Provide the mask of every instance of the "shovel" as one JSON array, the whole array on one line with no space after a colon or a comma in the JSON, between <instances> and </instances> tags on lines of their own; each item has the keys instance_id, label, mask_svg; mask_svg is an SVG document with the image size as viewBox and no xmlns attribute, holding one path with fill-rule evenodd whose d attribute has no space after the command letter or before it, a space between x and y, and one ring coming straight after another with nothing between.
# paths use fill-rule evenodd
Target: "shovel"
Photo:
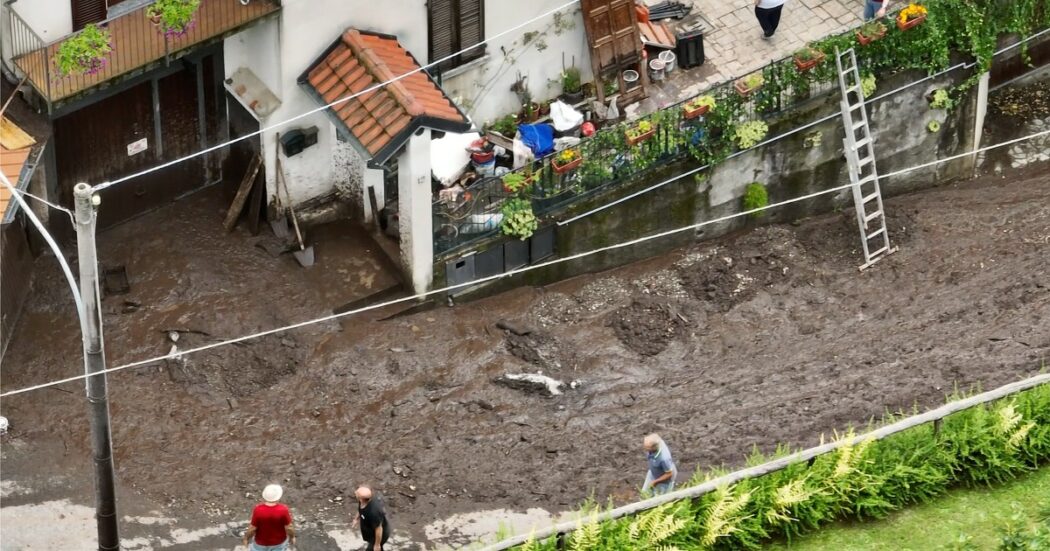
<instances>
[{"instance_id":1,"label":"shovel","mask_svg":"<svg viewBox=\"0 0 1050 551\"><path fill-rule=\"evenodd\" d=\"M279 157L276 162L277 174L277 182L284 192L288 210L291 216L295 234L299 246L299 250L292 250L293 255L302 267L308 267L313 265L315 261L313 246L305 246L291 199L287 187Z\"/></svg>"},{"instance_id":2,"label":"shovel","mask_svg":"<svg viewBox=\"0 0 1050 551\"><path fill-rule=\"evenodd\" d=\"M281 201L281 197L280 188L275 196L275 209L277 217L269 222L275 236L282 241L289 239L290 232L284 210ZM275 141L275 158L279 164L280 144L279 133L277 133ZM279 188L279 181L276 181Z\"/></svg>"}]
</instances>

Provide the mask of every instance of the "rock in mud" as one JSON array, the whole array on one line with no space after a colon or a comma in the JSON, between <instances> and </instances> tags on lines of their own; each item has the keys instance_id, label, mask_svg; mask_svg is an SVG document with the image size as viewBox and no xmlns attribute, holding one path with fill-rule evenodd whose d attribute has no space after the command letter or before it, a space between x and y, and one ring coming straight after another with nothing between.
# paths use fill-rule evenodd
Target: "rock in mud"
<instances>
[{"instance_id":1,"label":"rock in mud","mask_svg":"<svg viewBox=\"0 0 1050 551\"><path fill-rule=\"evenodd\" d=\"M519 359L549 371L558 372L563 366L561 350L557 341L551 334L545 331L530 331L524 334L519 334L512 331L507 334L506 345L508 352Z\"/></svg>"},{"instance_id":2,"label":"rock in mud","mask_svg":"<svg viewBox=\"0 0 1050 551\"><path fill-rule=\"evenodd\" d=\"M613 313L609 322L620 341L628 348L644 356L650 356L658 354L664 350L673 338L678 336L685 324L683 317L678 315L678 309L667 302L653 298L643 297L633 301L631 305L620 309Z\"/></svg>"},{"instance_id":3,"label":"rock in mud","mask_svg":"<svg viewBox=\"0 0 1050 551\"><path fill-rule=\"evenodd\" d=\"M524 373L525 374L505 374L494 379L494 382L513 389L520 390L529 393L534 393L549 397L557 396L562 394L564 389L569 388L569 385L563 382L544 375Z\"/></svg>"}]
</instances>

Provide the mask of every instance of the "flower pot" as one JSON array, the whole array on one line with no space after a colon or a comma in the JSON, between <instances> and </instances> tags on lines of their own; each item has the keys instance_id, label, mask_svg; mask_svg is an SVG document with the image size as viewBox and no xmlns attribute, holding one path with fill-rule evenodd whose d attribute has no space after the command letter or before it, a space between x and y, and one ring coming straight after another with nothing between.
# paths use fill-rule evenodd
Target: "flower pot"
<instances>
[{"instance_id":1,"label":"flower pot","mask_svg":"<svg viewBox=\"0 0 1050 551\"><path fill-rule=\"evenodd\" d=\"M534 181L533 176L525 180L524 186L519 189L518 192L529 189L532 185ZM508 185L504 183L502 186L504 192L509 194L518 193L510 189Z\"/></svg>"},{"instance_id":2,"label":"flower pot","mask_svg":"<svg viewBox=\"0 0 1050 551\"><path fill-rule=\"evenodd\" d=\"M553 159L551 161L551 166L554 171L559 174L564 174L578 167L582 163L583 159L581 156L563 165L559 165L557 161Z\"/></svg>"},{"instance_id":3,"label":"flower pot","mask_svg":"<svg viewBox=\"0 0 1050 551\"><path fill-rule=\"evenodd\" d=\"M756 90L761 87L761 84L753 88L749 88L746 84L742 78L741 80L737 80L734 84L735 89L739 95L746 98L747 97Z\"/></svg>"},{"instance_id":4,"label":"flower pot","mask_svg":"<svg viewBox=\"0 0 1050 551\"><path fill-rule=\"evenodd\" d=\"M531 116L529 116L529 110L523 109L519 115L519 120L523 120L530 123L536 122L541 116L540 110L540 106L537 102L532 102Z\"/></svg>"},{"instance_id":5,"label":"flower pot","mask_svg":"<svg viewBox=\"0 0 1050 551\"><path fill-rule=\"evenodd\" d=\"M823 52L820 52L818 56L812 59L805 61L801 60L797 57L792 58L799 72L803 72L811 70L823 61L826 56Z\"/></svg>"},{"instance_id":6,"label":"flower pot","mask_svg":"<svg viewBox=\"0 0 1050 551\"><path fill-rule=\"evenodd\" d=\"M628 145L632 147L639 144L644 142L654 136L657 129L658 128L654 125L650 130L642 134L638 134L633 137L625 133L625 137Z\"/></svg>"},{"instance_id":7,"label":"flower pot","mask_svg":"<svg viewBox=\"0 0 1050 551\"><path fill-rule=\"evenodd\" d=\"M926 14L910 19L902 23L899 18L896 20L898 29L901 31L905 31L917 26L924 22L926 18Z\"/></svg>"},{"instance_id":8,"label":"flower pot","mask_svg":"<svg viewBox=\"0 0 1050 551\"><path fill-rule=\"evenodd\" d=\"M574 106L580 103L584 100L585 96L582 89L578 91L573 93L568 92L564 92L561 97L564 102L569 105Z\"/></svg>"},{"instance_id":9,"label":"flower pot","mask_svg":"<svg viewBox=\"0 0 1050 551\"><path fill-rule=\"evenodd\" d=\"M859 31L855 33L859 43L863 46L867 46L871 43L884 37L886 33L885 30L877 34L869 37L864 35Z\"/></svg>"},{"instance_id":10,"label":"flower pot","mask_svg":"<svg viewBox=\"0 0 1050 551\"><path fill-rule=\"evenodd\" d=\"M709 111L710 107L706 105L703 105L691 110L688 105L683 105L683 119L689 120L697 118L704 115Z\"/></svg>"},{"instance_id":11,"label":"flower pot","mask_svg":"<svg viewBox=\"0 0 1050 551\"><path fill-rule=\"evenodd\" d=\"M159 26L162 20L161 16L159 14L155 15L150 15L149 18L151 22L154 26Z\"/></svg>"}]
</instances>

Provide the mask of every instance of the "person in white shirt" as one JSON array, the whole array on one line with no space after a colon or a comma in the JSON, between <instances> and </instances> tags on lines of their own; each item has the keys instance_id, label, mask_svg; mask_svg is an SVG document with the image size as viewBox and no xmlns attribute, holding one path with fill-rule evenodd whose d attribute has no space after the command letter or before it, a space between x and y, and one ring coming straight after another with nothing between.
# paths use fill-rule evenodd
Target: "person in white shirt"
<instances>
[{"instance_id":1,"label":"person in white shirt","mask_svg":"<svg viewBox=\"0 0 1050 551\"><path fill-rule=\"evenodd\" d=\"M772 38L779 24L782 10L785 0L755 0L755 14L762 29L764 38L768 40Z\"/></svg>"}]
</instances>

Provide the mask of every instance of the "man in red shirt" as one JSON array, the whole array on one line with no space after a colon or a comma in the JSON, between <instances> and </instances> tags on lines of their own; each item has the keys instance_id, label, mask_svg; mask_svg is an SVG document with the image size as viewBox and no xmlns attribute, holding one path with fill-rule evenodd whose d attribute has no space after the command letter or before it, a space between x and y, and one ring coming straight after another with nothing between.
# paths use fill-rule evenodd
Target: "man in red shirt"
<instances>
[{"instance_id":1,"label":"man in red shirt","mask_svg":"<svg viewBox=\"0 0 1050 551\"><path fill-rule=\"evenodd\" d=\"M263 490L262 495L264 501L255 507L251 516L250 525L243 538L244 545L249 546L250 551L284 551L288 549L289 543L294 546L295 542L295 533L290 512L287 506L278 502L283 494L281 486L272 483Z\"/></svg>"}]
</instances>

